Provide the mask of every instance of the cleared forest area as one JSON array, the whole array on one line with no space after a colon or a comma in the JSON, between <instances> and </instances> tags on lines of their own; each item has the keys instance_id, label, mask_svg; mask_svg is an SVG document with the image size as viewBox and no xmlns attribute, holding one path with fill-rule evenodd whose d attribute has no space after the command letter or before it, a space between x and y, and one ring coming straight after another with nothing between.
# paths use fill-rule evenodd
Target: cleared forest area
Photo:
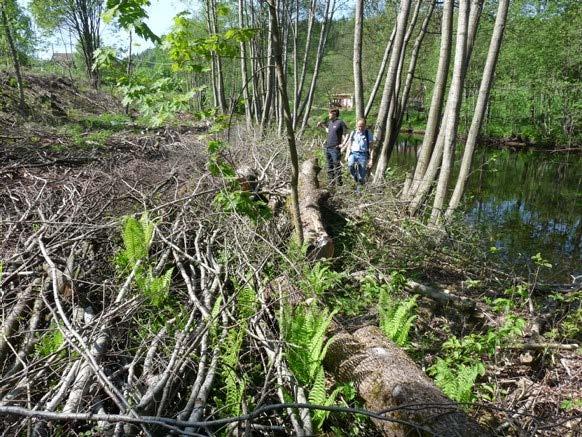
<instances>
[{"instance_id":1,"label":"cleared forest area","mask_svg":"<svg viewBox=\"0 0 582 437\"><path fill-rule=\"evenodd\" d=\"M50 103L35 121L22 124L3 112L2 219L2 394L1 408L4 434L37 433L245 433L260 434L325 432L372 435L417 429L438 434L438 426L422 413L450 415L453 404L409 392L408 384L389 389L394 398L386 414L369 397L363 371L351 367L382 347L400 347L408 353L411 369L428 369L447 395L454 399L480 423L482 433L505 434L516 428L549 435L577 432L582 366L576 343L568 340L580 335L575 316L580 290L575 287L546 290L542 284L528 283L488 261L473 245L463 226L446 238L407 218L395 195L399 186L382 187L355 198L349 187L340 187L331 199L324 189L314 202L336 251L330 260L309 258L313 249L297 247L285 201L289 193L285 146L275 137L265 138L239 125L229 128L229 150L209 150L207 144L225 137L226 132L210 133L208 123L190 122L171 128L149 129L135 125L107 94L83 91L57 77L26 77L31 98L47 88L61 109L73 115L55 118ZM243 168L236 190L227 177L212 176L209 163ZM370 343L371 326L396 343ZM302 159L314 153L312 141L298 144ZM332 323L328 356L324 360L324 331ZM109 102L108 113L83 102ZM270 212L257 210L255 197L262 199ZM92 120L80 133L70 127ZM370 381L379 384L383 376L373 372ZM317 184L317 175L306 178Z\"/></svg>"}]
</instances>

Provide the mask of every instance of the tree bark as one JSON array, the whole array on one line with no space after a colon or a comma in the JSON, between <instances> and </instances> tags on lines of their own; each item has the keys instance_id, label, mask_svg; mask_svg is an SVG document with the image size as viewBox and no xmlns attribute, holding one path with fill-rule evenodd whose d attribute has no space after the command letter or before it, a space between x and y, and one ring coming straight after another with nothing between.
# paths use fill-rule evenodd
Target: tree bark
<instances>
[{"instance_id":1,"label":"tree bark","mask_svg":"<svg viewBox=\"0 0 582 437\"><path fill-rule=\"evenodd\" d=\"M307 96L300 109L299 114L303 114L302 122L299 134L301 136L307 125L314 97L321 63L325 49L327 38L333 17L335 5L335 0L326 0L325 18L321 28L319 41L317 50L316 61L309 91Z\"/></svg>"},{"instance_id":2,"label":"tree bark","mask_svg":"<svg viewBox=\"0 0 582 437\"><path fill-rule=\"evenodd\" d=\"M323 258L332 258L334 253L334 244L333 240L327 233L323 224L320 208L321 204L329 195L328 191L319 187L318 174L321 169L318 164L317 158L313 158L301 164L301 169L299 177L299 202L301 214L304 239L304 243L307 247L307 257L312 260Z\"/></svg>"},{"instance_id":3,"label":"tree bark","mask_svg":"<svg viewBox=\"0 0 582 437\"><path fill-rule=\"evenodd\" d=\"M399 106L400 109L399 114L398 128L400 129L403 120L403 116L407 109L410 92L418 58L419 51L425 36L428 31L428 26L434 10L436 1L431 1L429 9L421 26L421 29L415 41L412 52L410 56L410 60L404 87Z\"/></svg>"},{"instance_id":4,"label":"tree bark","mask_svg":"<svg viewBox=\"0 0 582 437\"><path fill-rule=\"evenodd\" d=\"M383 57L376 80L372 90L369 97L368 102L365 109L365 117L367 118L374 102L376 97L377 92L384 76L386 67L393 44L396 31L396 27L394 27L392 31L391 35L385 49Z\"/></svg>"},{"instance_id":5,"label":"tree bark","mask_svg":"<svg viewBox=\"0 0 582 437\"><path fill-rule=\"evenodd\" d=\"M427 435L458 436L485 436L489 434L478 423L464 413L454 402L447 398L409 357L393 343L386 339L377 327L367 326L356 331L353 335L343 332L335 335L330 341L324 363L327 369L341 382L353 381L360 397L364 400L366 408L373 411L389 411L387 418L400 421L385 421L374 419L375 424L383 436L405 436L424 431Z\"/></svg>"},{"instance_id":6,"label":"tree bark","mask_svg":"<svg viewBox=\"0 0 582 437\"><path fill-rule=\"evenodd\" d=\"M375 155L378 159L377 160L376 174L383 175L386 170L392 149L398 136L400 128L399 122L401 118L401 112L403 109L399 104L400 100L399 98L401 86L401 79L402 71L406 50L418 17L419 12L422 1L417 0L412 17L409 24L401 49L401 53L396 76L394 80L394 88L389 110L386 119L387 120L384 139L381 144L377 143L378 151Z\"/></svg>"},{"instance_id":7,"label":"tree bark","mask_svg":"<svg viewBox=\"0 0 582 437\"><path fill-rule=\"evenodd\" d=\"M359 119L364 117L364 100L363 89L362 66L362 36L364 12L363 0L356 0L355 5L355 16L354 37L353 60L354 90L355 107L356 113L356 118Z\"/></svg>"},{"instance_id":8,"label":"tree bark","mask_svg":"<svg viewBox=\"0 0 582 437\"><path fill-rule=\"evenodd\" d=\"M403 198L408 201L414 196L421 183L429 164L429 163L437 137L437 130L440 118L450 61L450 57L452 34L452 25L454 0L445 0L444 4L441 31L441 40L439 60L427 123L422 144L412 180L409 190L403 192Z\"/></svg>"},{"instance_id":9,"label":"tree bark","mask_svg":"<svg viewBox=\"0 0 582 437\"><path fill-rule=\"evenodd\" d=\"M303 89L305 81L308 62L308 58L311 46L313 25L315 18L315 12L316 0L312 0L310 5L307 32L300 78L295 90L293 114L293 127L296 128L299 116L298 111L302 96Z\"/></svg>"},{"instance_id":10,"label":"tree bark","mask_svg":"<svg viewBox=\"0 0 582 437\"><path fill-rule=\"evenodd\" d=\"M247 126L249 128L252 122L251 115L251 103L247 71L247 55L246 42L241 41L240 45L241 61L240 59L241 77L241 81L243 96L245 102L244 106L245 110L245 118ZM242 28L245 26L244 15L245 0L238 0L238 11L239 27Z\"/></svg>"},{"instance_id":11,"label":"tree bark","mask_svg":"<svg viewBox=\"0 0 582 437\"><path fill-rule=\"evenodd\" d=\"M500 0L498 7L494 28L484 69L474 113L466 142L459 174L454 191L445 214L445 218L450 218L459 205L470 171L475 147L486 109L496 64L500 50L504 32L509 4L509 0Z\"/></svg>"},{"instance_id":12,"label":"tree bark","mask_svg":"<svg viewBox=\"0 0 582 437\"><path fill-rule=\"evenodd\" d=\"M468 25L470 9L469 0L459 0L459 12L455 54L455 61L452 81L447 102L449 109L447 116L443 121L444 136L443 153L442 163L437 186L430 219L431 223L435 224L439 222L451 172L452 170L459 112L462 99L462 94L464 81L467 52L467 41Z\"/></svg>"},{"instance_id":13,"label":"tree bark","mask_svg":"<svg viewBox=\"0 0 582 437\"><path fill-rule=\"evenodd\" d=\"M298 185L299 173L298 157L290 108L286 85L281 49L281 39L277 17L277 0L266 0L269 8L271 36L279 94L283 109L289 149L292 166L292 174L291 185L293 208L293 220L295 229L299 244L303 246L303 229L301 225L301 215L299 207Z\"/></svg>"},{"instance_id":14,"label":"tree bark","mask_svg":"<svg viewBox=\"0 0 582 437\"><path fill-rule=\"evenodd\" d=\"M389 110L395 87L395 82L398 70L406 29L406 25L408 18L411 0L402 0L400 6L400 10L397 21L395 38L391 53L390 62L388 68L382 99L379 110L374 134L374 138L377 144L383 144L384 137L386 134L386 127ZM377 183L383 178L383 172L376 170L374 173L373 182ZM377 152L375 155L378 156Z\"/></svg>"}]
</instances>

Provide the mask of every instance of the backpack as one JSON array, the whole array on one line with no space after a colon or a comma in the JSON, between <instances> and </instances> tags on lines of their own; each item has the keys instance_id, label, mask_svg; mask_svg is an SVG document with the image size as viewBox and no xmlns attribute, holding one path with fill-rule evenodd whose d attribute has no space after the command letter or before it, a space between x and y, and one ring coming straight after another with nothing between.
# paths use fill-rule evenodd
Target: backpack
<instances>
[{"instance_id":1,"label":"backpack","mask_svg":"<svg viewBox=\"0 0 582 437\"><path fill-rule=\"evenodd\" d=\"M364 133L365 143L365 148L360 150L360 152L369 153L370 139L370 134L368 129L365 129ZM355 130L351 132L350 137L350 141L353 142L354 136L356 131ZM351 149L350 152L351 154Z\"/></svg>"}]
</instances>

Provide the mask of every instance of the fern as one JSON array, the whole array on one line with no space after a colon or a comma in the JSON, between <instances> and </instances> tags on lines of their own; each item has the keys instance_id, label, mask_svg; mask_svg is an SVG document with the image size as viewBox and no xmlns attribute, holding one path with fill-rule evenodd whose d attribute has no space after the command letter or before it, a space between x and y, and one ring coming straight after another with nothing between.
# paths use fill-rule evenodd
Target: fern
<instances>
[{"instance_id":1,"label":"fern","mask_svg":"<svg viewBox=\"0 0 582 437\"><path fill-rule=\"evenodd\" d=\"M231 330L227 336L222 348L223 350L221 355L222 367L222 375L224 379L225 387L225 402L226 414L236 416L240 414L241 410L240 406L245 387L245 382L244 377L240 382L236 372L236 369L242 344L244 339L246 329L243 325L237 329Z\"/></svg>"},{"instance_id":2,"label":"fern","mask_svg":"<svg viewBox=\"0 0 582 437\"><path fill-rule=\"evenodd\" d=\"M149 219L149 215L146 210L141 216L139 221L141 228L143 232L143 242L145 246L146 252L149 251L153 238L153 235L155 230L155 226L154 222ZM147 252L146 255L147 257Z\"/></svg>"},{"instance_id":3,"label":"fern","mask_svg":"<svg viewBox=\"0 0 582 437\"><path fill-rule=\"evenodd\" d=\"M160 277L153 275L153 269L150 267L145 275L141 270L136 276L136 282L138 287L149 300L153 306L159 308L165 303L168 297L173 269L171 268Z\"/></svg>"},{"instance_id":4,"label":"fern","mask_svg":"<svg viewBox=\"0 0 582 437\"><path fill-rule=\"evenodd\" d=\"M325 342L325 334L331 322L335 312L329 313L328 309L322 311L313 304L309 306L299 307L292 310L288 307L284 308L281 326L285 338L288 344L286 355L290 369L299 383L308 389L308 399L310 403L320 405L333 405L339 391L334 391L329 397L326 389L325 376L322 363L326 353L329 341ZM315 411L313 415L313 423L320 429L329 412Z\"/></svg>"},{"instance_id":5,"label":"fern","mask_svg":"<svg viewBox=\"0 0 582 437\"><path fill-rule=\"evenodd\" d=\"M42 336L36 344L34 349L37 356L42 357L46 357L54 353L63 345L65 340L62 332L58 329L54 323L51 323L49 330Z\"/></svg>"},{"instance_id":6,"label":"fern","mask_svg":"<svg viewBox=\"0 0 582 437\"><path fill-rule=\"evenodd\" d=\"M132 217L127 217L124 222L123 231L124 253L132 268L138 261L146 258L148 254L148 247L144 230L140 222Z\"/></svg>"},{"instance_id":7,"label":"fern","mask_svg":"<svg viewBox=\"0 0 582 437\"><path fill-rule=\"evenodd\" d=\"M428 369L429 373L435 377L435 382L443 391L450 398L460 403L473 403L476 399L473 393L473 388L478 377L485 374L485 365L480 361L470 365L460 364L450 364L442 358L438 358L436 363Z\"/></svg>"},{"instance_id":8,"label":"fern","mask_svg":"<svg viewBox=\"0 0 582 437\"><path fill-rule=\"evenodd\" d=\"M463 403L470 403L476 400L474 389L477 379L485 373L485 366L482 360L482 356L491 356L495 354L499 345L512 339L523 332L524 320L509 314L506 322L499 330L489 329L485 335L471 334L459 339L453 336L443 343L444 356L438 358L435 364L428 369L428 373L435 377L435 383L442 389L445 394L455 401Z\"/></svg>"},{"instance_id":9,"label":"fern","mask_svg":"<svg viewBox=\"0 0 582 437\"><path fill-rule=\"evenodd\" d=\"M379 304L378 307L380 328L384 334L398 345L403 346L408 343L408 335L417 316L413 314L415 310L417 297L415 296L409 299L401 301L397 301L392 299L389 294L389 290L384 287L380 288Z\"/></svg>"},{"instance_id":10,"label":"fern","mask_svg":"<svg viewBox=\"0 0 582 437\"><path fill-rule=\"evenodd\" d=\"M235 329L231 329L221 347L221 358L222 368L221 373L224 379L224 385L225 398L224 402L225 412L227 416L237 416L241 414L241 405L247 382L247 376L243 374L241 378L237 374L237 369L239 362L240 353L247 331L249 318L255 313L257 301L256 291L250 287L244 287L239 291L236 309L238 327Z\"/></svg>"},{"instance_id":11,"label":"fern","mask_svg":"<svg viewBox=\"0 0 582 437\"><path fill-rule=\"evenodd\" d=\"M305 272L305 279L301 281L301 288L309 292L313 292L316 295L320 295L341 283L345 275L342 273L333 271L326 263L319 261L311 268Z\"/></svg>"}]
</instances>

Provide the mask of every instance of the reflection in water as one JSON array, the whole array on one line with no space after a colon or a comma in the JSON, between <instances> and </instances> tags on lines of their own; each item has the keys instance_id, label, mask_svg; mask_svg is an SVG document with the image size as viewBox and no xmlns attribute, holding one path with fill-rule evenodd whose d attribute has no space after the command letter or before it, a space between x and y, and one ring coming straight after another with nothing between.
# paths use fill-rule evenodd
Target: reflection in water
<instances>
[{"instance_id":1,"label":"reflection in water","mask_svg":"<svg viewBox=\"0 0 582 437\"><path fill-rule=\"evenodd\" d=\"M473 172L470 178L465 197L465 220L481 232L486 245L498 247L504 260L513 262L524 276L532 268L531 257L539 252L555 266L549 271L544 273L544 279L551 280L570 281L570 274L582 274L582 160L576 156L529 152L514 153L503 151L481 149L476 152ZM391 167L410 172L414 167L420 142L412 137L400 142L392 156Z\"/></svg>"}]
</instances>

